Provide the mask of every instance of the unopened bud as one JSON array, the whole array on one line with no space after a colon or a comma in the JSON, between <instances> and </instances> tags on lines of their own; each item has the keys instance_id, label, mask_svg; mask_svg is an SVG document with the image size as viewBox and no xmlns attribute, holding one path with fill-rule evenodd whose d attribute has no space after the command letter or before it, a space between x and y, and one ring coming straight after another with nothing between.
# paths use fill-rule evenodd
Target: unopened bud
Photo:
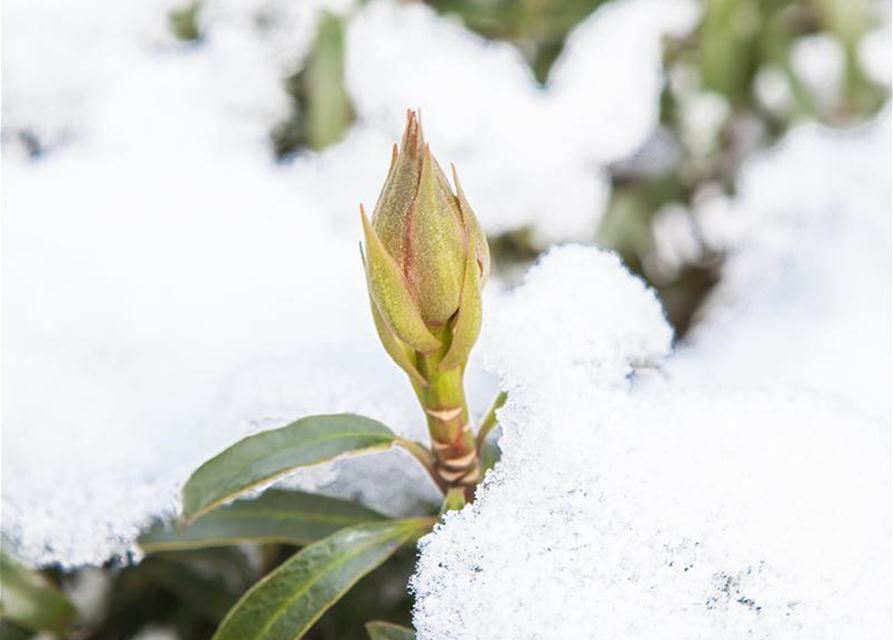
<instances>
[{"instance_id":1,"label":"unopened bud","mask_svg":"<svg viewBox=\"0 0 893 640\"><path fill-rule=\"evenodd\" d=\"M419 375L412 363L415 352L430 354L450 344L439 365L443 371L464 364L480 330L481 314L481 289L489 273L490 260L487 242L459 184L454 170L455 193L424 140L418 115L410 110L400 148L394 147L390 169L370 222L361 207L365 238L365 268L375 322L385 348L395 361L418 382Z\"/></svg>"}]
</instances>

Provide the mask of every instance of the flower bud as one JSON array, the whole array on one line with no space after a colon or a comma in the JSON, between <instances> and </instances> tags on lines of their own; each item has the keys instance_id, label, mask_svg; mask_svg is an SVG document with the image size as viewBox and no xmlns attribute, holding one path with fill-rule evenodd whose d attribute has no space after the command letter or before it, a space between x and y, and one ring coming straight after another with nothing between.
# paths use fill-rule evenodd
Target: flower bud
<instances>
[{"instance_id":1,"label":"flower bud","mask_svg":"<svg viewBox=\"0 0 893 640\"><path fill-rule=\"evenodd\" d=\"M393 359L418 382L420 377L413 364L414 353L431 354L449 345L440 362L441 370L450 369L464 364L480 330L481 310L481 289L489 273L490 261L486 240L461 188L454 168L455 193L424 140L418 115L410 110L400 148L394 147L390 169L370 222L361 206L365 238L364 262L374 318L384 346Z\"/></svg>"}]
</instances>

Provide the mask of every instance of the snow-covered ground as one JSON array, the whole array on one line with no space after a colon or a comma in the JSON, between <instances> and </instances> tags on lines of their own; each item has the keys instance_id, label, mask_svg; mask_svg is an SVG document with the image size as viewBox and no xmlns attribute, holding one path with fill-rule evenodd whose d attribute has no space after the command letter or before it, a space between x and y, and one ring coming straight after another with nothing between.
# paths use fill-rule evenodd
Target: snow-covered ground
<instances>
[{"instance_id":1,"label":"snow-covered ground","mask_svg":"<svg viewBox=\"0 0 893 640\"><path fill-rule=\"evenodd\" d=\"M352 409L381 418L403 434L424 437L409 389L381 352L372 331L356 245L359 235L357 204L374 202L407 106L421 106L433 148L442 161L456 163L476 208L490 231L534 224L544 238L570 237L594 227L607 195L603 164L636 150L657 119L657 99L662 80L658 45L661 31L690 29L698 12L691 1L632 0L610 7L576 31L548 89L539 89L514 49L477 38L422 7L376 2L361 10L341 1L295 10L290 3L208 2L202 12L205 37L198 46L176 42L166 31L168 1L60 3L47 1L7 3L4 50L4 363L3 532L30 563L94 564L127 551L138 532L154 517L173 513L179 487L197 463L243 435L309 413ZM357 12L348 29L347 83L358 111L358 124L340 145L285 165L273 163L266 138L287 108L280 81L293 67L312 37L318 8ZM292 27L270 33L256 29L258 8L273 12ZM481 409L489 402L493 381L478 373L470 395ZM38 141L41 155L26 158L17 142L24 132ZM313 486L332 481L335 472L322 468L301 474ZM604 46L625 51L620 63L606 64Z\"/></svg>"},{"instance_id":2,"label":"snow-covered ground","mask_svg":"<svg viewBox=\"0 0 893 640\"><path fill-rule=\"evenodd\" d=\"M671 337L657 301L616 260L591 248L565 247L546 255L518 289L493 301L483 346L511 399L501 413L503 459L471 505L422 541L422 555L413 584L417 597L415 622L422 640L506 638L886 638L891 632L891 315L891 184L890 114L885 112L869 125L847 135L807 125L792 132L777 148L745 167L734 201L711 201L697 212L706 241L729 253L720 284L691 339L668 358Z\"/></svg>"},{"instance_id":3,"label":"snow-covered ground","mask_svg":"<svg viewBox=\"0 0 893 640\"><path fill-rule=\"evenodd\" d=\"M381 419L406 436L425 437L409 386L377 344L357 252L359 202L374 202L406 107L421 107L428 138L441 161L455 162L481 223L492 233L532 224L541 242L581 238L595 228L608 194L605 165L634 154L655 128L661 84L659 36L693 28L699 5L685 0L616 0L576 29L546 88L537 87L515 51L471 35L421 6L372 3L206 0L203 42L186 46L165 33L169 2L11 0L4 4L3 343L2 531L19 557L30 564L94 565L128 552L141 528L176 511L178 488L199 463L242 436L313 412L356 411ZM706 240L729 255L720 285L690 343L671 356L672 334L657 299L611 255L578 244L554 249L513 292L489 286L481 354L468 383L474 409L480 414L500 382L512 394L501 415L503 460L473 504L425 539L415 579L420 638L882 638L890 631L890 111L854 135L803 127L745 170L733 201L712 201L696 213ZM348 25L347 82L359 119L339 145L279 166L270 156L267 135L288 109L281 85L312 38L317 14L323 7L353 16ZM359 496L393 512L408 512L433 494L413 466L398 453L352 461L354 481L336 465L304 471L292 482ZM261 32L254 17L259 10L277 12L284 27ZM42 154L27 158L19 141L22 132L38 140ZM387 475L387 494L366 480Z\"/></svg>"},{"instance_id":4,"label":"snow-covered ground","mask_svg":"<svg viewBox=\"0 0 893 640\"><path fill-rule=\"evenodd\" d=\"M550 251L519 288L496 302L484 347L510 395L501 413L503 459L469 507L451 516L421 543L421 557L413 583L417 599L415 621L421 640L577 638L829 638L886 638L890 631L890 423L867 416L850 404L788 386L718 385L706 379L694 386L660 380L657 371L670 349L670 333L657 300L611 256L590 247L570 246Z\"/></svg>"}]
</instances>

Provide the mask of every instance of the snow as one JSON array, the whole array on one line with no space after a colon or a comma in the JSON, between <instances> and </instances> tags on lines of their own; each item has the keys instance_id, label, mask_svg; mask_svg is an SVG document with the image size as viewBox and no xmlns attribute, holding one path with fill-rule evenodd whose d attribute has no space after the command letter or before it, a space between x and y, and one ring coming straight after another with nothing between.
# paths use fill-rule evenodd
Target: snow
<instances>
[{"instance_id":1,"label":"snow","mask_svg":"<svg viewBox=\"0 0 893 640\"><path fill-rule=\"evenodd\" d=\"M547 252L527 273L523 286L489 301L483 339L484 357L489 368L498 373L506 390L527 389L538 398L550 398L570 376L625 389L634 367L657 367L670 352L672 333L657 297L640 280L632 278L615 254L598 252L584 245L567 245ZM606 309L606 303L617 310Z\"/></svg>"},{"instance_id":2,"label":"snow","mask_svg":"<svg viewBox=\"0 0 893 640\"><path fill-rule=\"evenodd\" d=\"M18 0L4 4L3 199L4 378L2 529L18 558L31 565L92 566L131 554L138 531L177 511L179 488L197 464L247 434L311 413L355 411L380 419L406 437L424 438L422 421L406 381L381 350L372 326L357 251L357 204L375 201L406 107L422 106L428 138L441 161L456 163L471 201L490 232L533 224L542 239L573 237L593 230L607 196L604 165L636 150L654 127L662 79L658 43L662 33L684 33L698 16L692 1L624 0L606 7L577 29L547 88L538 88L514 51L466 33L423 7L380 1L361 7L342 0L307 3L213 0L202 3L200 43L177 42L167 30L167 13L183 5L172 0L145 2ZM279 165L273 161L267 134L289 111L281 80L297 69L323 9L349 16L347 86L357 109L358 123L338 146ZM435 497L431 486L401 452L351 461L351 477L339 473L340 463L307 470L292 483L359 498L393 513L410 513ZM472 367L468 392L478 415L495 393L493 378ZM606 48L622 47L617 63L605 63ZM369 480L387 476L387 488Z\"/></svg>"},{"instance_id":3,"label":"snow","mask_svg":"<svg viewBox=\"0 0 893 640\"><path fill-rule=\"evenodd\" d=\"M827 34L814 34L801 37L794 41L791 48L791 68L805 85L820 107L827 108L837 104L842 93L846 60L844 48L839 39Z\"/></svg>"},{"instance_id":4,"label":"snow","mask_svg":"<svg viewBox=\"0 0 893 640\"><path fill-rule=\"evenodd\" d=\"M792 389L678 385L671 381L638 382L644 373L659 366L669 347L670 331L652 294L609 255L592 248L567 247L551 251L504 303L513 336L487 342L487 356L503 373L510 400L500 412L502 461L486 479L473 504L446 517L445 523L424 539L413 585L417 600L414 621L420 640L574 638L811 638L886 638L890 631L890 428L842 403Z\"/></svg>"},{"instance_id":5,"label":"snow","mask_svg":"<svg viewBox=\"0 0 893 640\"><path fill-rule=\"evenodd\" d=\"M891 288L891 173L890 113L888 108L869 124L855 131L837 132L810 124L795 129L773 150L750 160L737 180L737 197L729 202L718 196L707 200L696 212L703 238L713 249L727 253L719 283L689 340L667 371L679 383L776 384L797 385L846 398L865 412L890 419L892 379L890 362L893 295Z\"/></svg>"}]
</instances>

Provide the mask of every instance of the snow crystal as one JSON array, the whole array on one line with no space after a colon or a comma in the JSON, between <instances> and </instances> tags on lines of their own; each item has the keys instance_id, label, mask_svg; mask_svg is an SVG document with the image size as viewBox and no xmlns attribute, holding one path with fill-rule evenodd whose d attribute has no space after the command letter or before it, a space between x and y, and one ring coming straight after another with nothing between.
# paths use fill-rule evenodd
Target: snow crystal
<instances>
[{"instance_id":1,"label":"snow crystal","mask_svg":"<svg viewBox=\"0 0 893 640\"><path fill-rule=\"evenodd\" d=\"M524 319L505 327L515 335L487 343L490 358L503 368L511 394L500 414L503 457L471 505L453 514L421 543L421 556L413 584L417 599L414 621L421 640L588 638L764 638L888 638L890 630L890 426L863 417L845 405L801 392L707 387L682 388L672 383L640 385L628 376L638 361L657 366L668 347L669 331L651 294L610 256L576 246L550 253L506 303Z\"/></svg>"},{"instance_id":2,"label":"snow crystal","mask_svg":"<svg viewBox=\"0 0 893 640\"><path fill-rule=\"evenodd\" d=\"M676 380L688 383L717 382L725 383L796 384L848 398L866 412L889 417L893 384L890 361L893 296L891 289L891 173L890 116L888 109L866 128L853 132L836 132L809 124L792 131L778 148L747 163L738 181L735 200L710 199L697 210L705 241L728 255L719 284L689 342L669 369Z\"/></svg>"}]
</instances>

